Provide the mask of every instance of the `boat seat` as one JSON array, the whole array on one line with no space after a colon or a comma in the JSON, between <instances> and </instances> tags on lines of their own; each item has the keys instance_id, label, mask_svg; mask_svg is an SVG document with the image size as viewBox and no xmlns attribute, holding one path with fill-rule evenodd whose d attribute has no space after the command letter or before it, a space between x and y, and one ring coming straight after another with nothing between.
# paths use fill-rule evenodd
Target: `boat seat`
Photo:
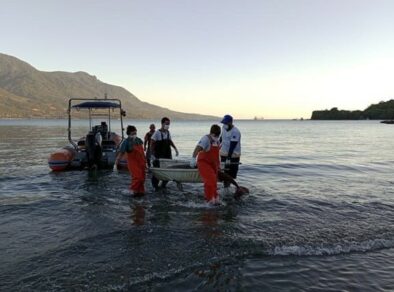
<instances>
[{"instance_id":1,"label":"boat seat","mask_svg":"<svg viewBox=\"0 0 394 292\"><path fill-rule=\"evenodd\" d=\"M102 147L105 148L114 148L116 147L116 143L114 141L110 140L103 140L102 143ZM77 146L78 144L78 147L84 148L86 145L85 140L82 140L78 141Z\"/></svg>"},{"instance_id":2,"label":"boat seat","mask_svg":"<svg viewBox=\"0 0 394 292\"><path fill-rule=\"evenodd\" d=\"M102 143L102 147L105 148L114 148L116 147L116 143L114 141L110 140L103 140Z\"/></svg>"}]
</instances>

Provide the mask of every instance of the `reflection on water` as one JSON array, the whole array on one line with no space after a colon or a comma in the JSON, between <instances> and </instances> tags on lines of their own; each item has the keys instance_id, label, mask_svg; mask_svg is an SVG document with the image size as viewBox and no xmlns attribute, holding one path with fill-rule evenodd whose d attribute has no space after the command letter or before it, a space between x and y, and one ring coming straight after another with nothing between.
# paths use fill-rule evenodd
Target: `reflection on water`
<instances>
[{"instance_id":1,"label":"reflection on water","mask_svg":"<svg viewBox=\"0 0 394 292\"><path fill-rule=\"evenodd\" d=\"M199 219L202 225L202 232L205 233L206 237L211 238L219 237L223 235L218 223L219 219L219 214L217 210L213 209L209 209L207 210L203 210Z\"/></svg>"},{"instance_id":2,"label":"reflection on water","mask_svg":"<svg viewBox=\"0 0 394 292\"><path fill-rule=\"evenodd\" d=\"M139 225L144 225L145 221L145 210L143 206L141 204L137 203L131 206L132 214L131 216L133 224L138 226Z\"/></svg>"},{"instance_id":3,"label":"reflection on water","mask_svg":"<svg viewBox=\"0 0 394 292\"><path fill-rule=\"evenodd\" d=\"M243 121L237 123L242 132L243 153L238 182L250 189L250 194L237 201L218 184L223 203L215 208L205 203L202 185L185 183L183 193L172 183L168 184L169 194L153 192L148 176L146 183L147 195L141 198L133 198L128 188L130 178L127 172L107 171L73 171L58 173L50 172L46 160L50 152L66 144L66 123L62 121L0 121L0 277L0 290L99 290L158 290L162 291L207 290L231 291L348 290L390 291L393 286L394 227L393 178L394 160L392 128L372 121L350 122L274 121L253 122ZM174 122L171 126L172 135L184 160L189 158L198 139L207 132L212 122ZM131 121L143 134L152 121ZM86 129L82 121L75 123L74 135L83 135Z\"/></svg>"}]
</instances>

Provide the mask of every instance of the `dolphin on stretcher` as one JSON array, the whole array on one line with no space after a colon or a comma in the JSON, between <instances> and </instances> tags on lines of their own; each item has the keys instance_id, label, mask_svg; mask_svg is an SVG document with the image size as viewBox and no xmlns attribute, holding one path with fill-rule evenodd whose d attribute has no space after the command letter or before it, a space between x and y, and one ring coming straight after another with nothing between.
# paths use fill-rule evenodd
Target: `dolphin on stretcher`
<instances>
[{"instance_id":1,"label":"dolphin on stretcher","mask_svg":"<svg viewBox=\"0 0 394 292\"><path fill-rule=\"evenodd\" d=\"M160 159L160 168L156 167L151 167L150 169L152 173L157 179L162 180L172 181L176 182L179 189L183 191L182 183L203 183L202 179L197 168L191 168L189 162L182 160ZM223 182L229 182L227 183L232 184L236 187L236 191L233 197L238 198L250 192L246 187L239 186L238 184L231 176L220 170L218 172L218 181Z\"/></svg>"}]
</instances>

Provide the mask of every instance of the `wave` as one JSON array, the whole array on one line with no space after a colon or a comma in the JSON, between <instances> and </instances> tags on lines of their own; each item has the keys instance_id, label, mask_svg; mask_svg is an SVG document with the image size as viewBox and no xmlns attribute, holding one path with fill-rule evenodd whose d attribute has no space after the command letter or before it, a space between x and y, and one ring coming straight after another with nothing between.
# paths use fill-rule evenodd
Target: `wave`
<instances>
[{"instance_id":1,"label":"wave","mask_svg":"<svg viewBox=\"0 0 394 292\"><path fill-rule=\"evenodd\" d=\"M0 206L18 205L22 205L31 204L41 201L47 198L47 196L45 195L37 195L39 194L31 195L30 194L25 196L24 195L14 196L10 197L12 196L1 197L0 200Z\"/></svg>"},{"instance_id":2,"label":"wave","mask_svg":"<svg viewBox=\"0 0 394 292\"><path fill-rule=\"evenodd\" d=\"M394 239L372 239L367 241L358 242L340 243L342 244L316 246L308 245L303 246L293 245L286 246L286 245L274 247L271 251L268 252L269 255L280 256L318 256L333 255L346 254L356 252L368 252L383 249L394 248Z\"/></svg>"},{"instance_id":3,"label":"wave","mask_svg":"<svg viewBox=\"0 0 394 292\"><path fill-rule=\"evenodd\" d=\"M270 173L275 170L279 172L282 171L294 170L298 169L316 171L316 170L325 171L323 170L330 171L348 171L359 172L361 173L366 172L379 171L377 165L369 165L353 164L353 165L333 163L334 164L326 163L276 163L272 164L254 164L247 166L242 166L243 170L248 170L259 173L263 172L268 172Z\"/></svg>"}]
</instances>

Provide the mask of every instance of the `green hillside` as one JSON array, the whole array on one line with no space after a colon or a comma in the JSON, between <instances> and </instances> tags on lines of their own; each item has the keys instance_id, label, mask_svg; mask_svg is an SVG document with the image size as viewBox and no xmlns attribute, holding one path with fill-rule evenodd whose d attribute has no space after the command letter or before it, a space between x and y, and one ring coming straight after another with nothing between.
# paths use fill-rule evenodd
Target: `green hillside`
<instances>
[{"instance_id":1,"label":"green hillside","mask_svg":"<svg viewBox=\"0 0 394 292\"><path fill-rule=\"evenodd\" d=\"M70 97L77 98L103 98L106 93L109 98L119 98L122 102L123 106L127 113L127 118L137 118L158 119L163 116L167 116L177 119L211 119L216 117L195 114L183 113L174 111L141 101L135 96L124 88L105 83L97 79L96 77L84 72L77 72L73 73L65 72L47 72L39 71L29 64L14 57L0 53L0 118L66 118L66 114L67 102Z\"/></svg>"},{"instance_id":2,"label":"green hillside","mask_svg":"<svg viewBox=\"0 0 394 292\"><path fill-rule=\"evenodd\" d=\"M373 104L368 107L363 111L359 110L353 111L343 110L339 110L335 107L330 110L313 111L311 118L313 120L361 120L365 119L378 120L387 120L394 119L394 100L390 100L385 102L383 101L377 104Z\"/></svg>"}]
</instances>

